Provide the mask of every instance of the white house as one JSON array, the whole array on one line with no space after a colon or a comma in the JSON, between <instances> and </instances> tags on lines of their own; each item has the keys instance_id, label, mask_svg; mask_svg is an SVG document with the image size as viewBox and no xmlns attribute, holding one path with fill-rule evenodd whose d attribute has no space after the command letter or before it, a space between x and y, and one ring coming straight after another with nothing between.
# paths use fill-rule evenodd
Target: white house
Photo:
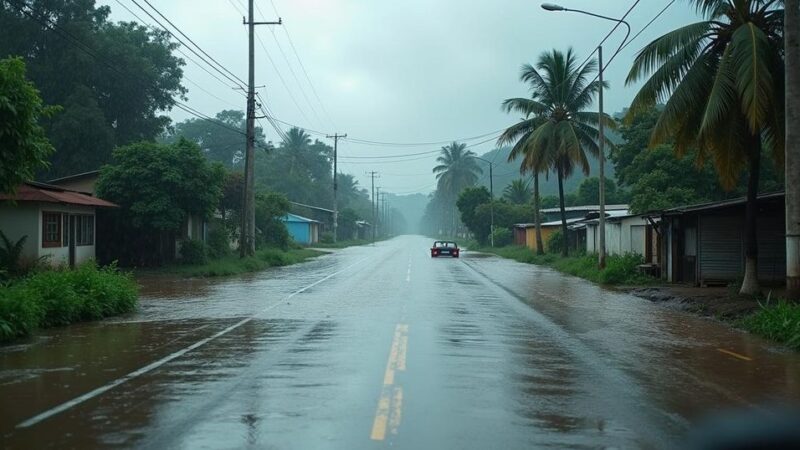
<instances>
[{"instance_id":1,"label":"white house","mask_svg":"<svg viewBox=\"0 0 800 450\"><path fill-rule=\"evenodd\" d=\"M45 257L52 265L76 265L95 257L96 222L95 217L96 207L117 207L113 203L79 192L47 184L32 182L27 182L19 186L15 194L0 194L0 229L10 241L17 242L22 236L27 236L23 251L23 258L30 261Z\"/></svg>"}]
</instances>

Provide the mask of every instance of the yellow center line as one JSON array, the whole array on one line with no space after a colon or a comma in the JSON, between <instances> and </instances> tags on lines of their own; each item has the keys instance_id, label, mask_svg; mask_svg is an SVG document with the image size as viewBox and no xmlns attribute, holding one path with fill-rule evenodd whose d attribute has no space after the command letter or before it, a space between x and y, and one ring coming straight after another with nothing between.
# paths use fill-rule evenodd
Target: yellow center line
<instances>
[{"instance_id":1,"label":"yellow center line","mask_svg":"<svg viewBox=\"0 0 800 450\"><path fill-rule=\"evenodd\" d=\"M389 420L389 428L391 433L395 435L398 433L398 429L401 421L402 414L402 410L403 392L402 387L396 386L394 389L393 403L391 413Z\"/></svg>"},{"instance_id":2,"label":"yellow center line","mask_svg":"<svg viewBox=\"0 0 800 450\"><path fill-rule=\"evenodd\" d=\"M752 358L735 352L720 348L716 349L720 352L734 357L745 361L752 361Z\"/></svg>"},{"instance_id":3,"label":"yellow center line","mask_svg":"<svg viewBox=\"0 0 800 450\"><path fill-rule=\"evenodd\" d=\"M393 386L395 370L405 371L406 362L407 340L408 324L398 324L395 329L383 382L383 385L376 412L370 437L373 440L384 440L386 436L387 426L392 434L397 434L401 419L403 394L401 386Z\"/></svg>"}]
</instances>

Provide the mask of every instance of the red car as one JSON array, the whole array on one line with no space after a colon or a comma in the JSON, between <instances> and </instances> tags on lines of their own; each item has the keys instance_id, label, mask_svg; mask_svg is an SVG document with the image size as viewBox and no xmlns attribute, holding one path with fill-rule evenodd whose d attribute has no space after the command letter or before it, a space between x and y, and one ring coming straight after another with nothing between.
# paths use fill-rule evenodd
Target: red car
<instances>
[{"instance_id":1,"label":"red car","mask_svg":"<svg viewBox=\"0 0 800 450\"><path fill-rule=\"evenodd\" d=\"M460 251L456 242L450 241L435 241L433 245L430 250L431 252L431 257L447 256L451 257L458 258Z\"/></svg>"}]
</instances>

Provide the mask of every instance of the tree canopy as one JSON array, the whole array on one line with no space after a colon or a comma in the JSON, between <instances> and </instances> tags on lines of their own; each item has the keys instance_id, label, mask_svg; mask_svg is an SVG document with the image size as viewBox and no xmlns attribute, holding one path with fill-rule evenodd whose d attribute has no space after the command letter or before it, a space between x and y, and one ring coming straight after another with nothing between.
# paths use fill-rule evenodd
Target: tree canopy
<instances>
[{"instance_id":1,"label":"tree canopy","mask_svg":"<svg viewBox=\"0 0 800 450\"><path fill-rule=\"evenodd\" d=\"M53 150L40 124L40 119L54 110L44 106L36 88L25 76L25 65L21 59L0 59L0 161L0 193L13 192L20 183L33 179L37 170L47 167L47 159Z\"/></svg>"},{"instance_id":2,"label":"tree canopy","mask_svg":"<svg viewBox=\"0 0 800 450\"><path fill-rule=\"evenodd\" d=\"M151 140L161 134L171 120L164 114L188 91L181 85L183 60L172 54L178 45L170 42L168 34L136 23L112 23L108 18L110 10L107 6L96 7L94 0L17 0L9 2L0 2L0 29L4 30L0 43L0 55L20 55L28 65L28 76L40 90L44 103L63 106L63 111L43 123L46 134L56 150L47 177L55 177L93 170L110 161L113 147L143 140ZM80 40L78 45L70 35Z\"/></svg>"}]
</instances>

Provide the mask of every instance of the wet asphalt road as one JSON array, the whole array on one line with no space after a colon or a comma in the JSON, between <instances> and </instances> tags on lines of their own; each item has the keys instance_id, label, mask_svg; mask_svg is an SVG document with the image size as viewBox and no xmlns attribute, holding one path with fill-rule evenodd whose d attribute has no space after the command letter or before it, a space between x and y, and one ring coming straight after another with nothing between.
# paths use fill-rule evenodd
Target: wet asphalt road
<instances>
[{"instance_id":1,"label":"wet asphalt road","mask_svg":"<svg viewBox=\"0 0 800 450\"><path fill-rule=\"evenodd\" d=\"M723 326L542 268L467 252L459 259L430 259L428 238L405 236L375 245L345 249L300 265L227 280L144 279L140 311L125 318L52 330L25 342L0 348L0 448L244 448L297 449L450 448L454 449L525 448L673 448L679 446L687 429L703 414L725 408L800 401L800 357Z\"/></svg>"}]
</instances>

